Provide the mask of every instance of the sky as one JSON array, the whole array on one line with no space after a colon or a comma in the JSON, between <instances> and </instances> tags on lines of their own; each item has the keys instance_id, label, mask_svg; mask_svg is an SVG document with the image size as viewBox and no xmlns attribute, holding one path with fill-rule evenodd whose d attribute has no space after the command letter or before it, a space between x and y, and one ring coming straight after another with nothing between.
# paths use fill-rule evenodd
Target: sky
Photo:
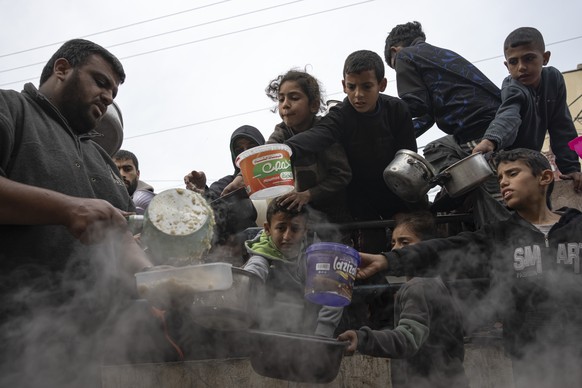
<instances>
[{"instance_id":1,"label":"sky","mask_svg":"<svg viewBox=\"0 0 582 388\"><path fill-rule=\"evenodd\" d=\"M322 83L328 99L344 99L341 85L343 62L351 52L362 49L373 50L383 57L385 36L396 25L415 20L421 22L429 43L454 50L479 67L495 84L500 85L507 72L503 64L502 45L508 33L521 26L534 26L542 32L551 55L550 64L562 71L574 70L582 61L582 0L512 2L497 0L474 2L463 0L427 0L400 2L384 0L202 0L198 1L102 0L98 1L74 0L0 0L0 24L4 32L0 52L0 88L20 91L25 82L32 82L37 86L42 67L64 41L74 38L90 39L108 49L122 61L127 75L116 99L123 116L125 137L121 148L134 152L139 160L142 180L154 186L156 192L175 187L183 187L183 177L192 170L204 170L210 183L234 172L228 147L232 131L242 125L254 125L267 138L280 120L264 90L270 80L292 68L305 69ZM417 140L419 147L445 134L435 127ZM386 94L397 95L394 71L385 65L388 82Z\"/></svg>"}]
</instances>

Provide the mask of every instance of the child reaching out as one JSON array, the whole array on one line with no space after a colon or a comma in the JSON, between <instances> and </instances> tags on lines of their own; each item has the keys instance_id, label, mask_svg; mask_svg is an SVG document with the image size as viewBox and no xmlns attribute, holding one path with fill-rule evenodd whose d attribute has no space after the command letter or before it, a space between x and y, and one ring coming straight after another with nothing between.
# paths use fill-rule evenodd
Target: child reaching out
<instances>
[{"instance_id":1,"label":"child reaching out","mask_svg":"<svg viewBox=\"0 0 582 388\"><path fill-rule=\"evenodd\" d=\"M351 353L357 350L366 355L392 358L391 365L392 387L469 387L464 371L463 362L464 356L463 329L461 315L448 289L439 277L421 277L407 276L407 281L396 294L395 309L395 321L397 325L394 329L374 330L364 326L359 330L349 330L339 335L338 340L351 341L346 352ZM421 211L412 213L400 213L395 216L396 226L392 234L392 244L394 250L436 237L434 216L430 213Z\"/></svg>"},{"instance_id":2,"label":"child reaching out","mask_svg":"<svg viewBox=\"0 0 582 388\"><path fill-rule=\"evenodd\" d=\"M538 151L521 148L499 152L496 157L497 175L504 201L514 212L510 219L485 226L477 232L467 232L444 239L434 239L379 255L360 253L362 261L357 277L364 278L379 271L398 276L430 270L445 276L458 276L490 279L491 287L483 299L503 324L503 342L512 362L514 383L516 387L579 387L582 376L579 366L582 361L580 346L582 339L582 279L581 270L582 252L580 248L582 232L582 214L576 209L563 208L558 211L552 210L549 199L553 188L554 176L548 159Z\"/></svg>"},{"instance_id":3,"label":"child reaching out","mask_svg":"<svg viewBox=\"0 0 582 388\"><path fill-rule=\"evenodd\" d=\"M557 166L561 173L560 178L574 180L574 189L578 192L582 192L582 175L578 155L568 147L568 142L578 136L567 105L565 81L559 70L547 65L550 58L550 52L546 51L543 36L537 29L530 27L520 27L509 34L504 43L505 64L510 74L503 82L501 93L502 101L494 119L487 129L482 141L474 148L473 152L485 152L505 149L526 148L541 151L547 132L549 133L550 145L555 156Z\"/></svg>"},{"instance_id":4,"label":"child reaching out","mask_svg":"<svg viewBox=\"0 0 582 388\"><path fill-rule=\"evenodd\" d=\"M250 257L242 268L258 275L265 282L266 292L266 299L261 306L261 329L283 331L305 334L312 334L331 337L341 318L343 308L314 305L304 299L305 278L306 274L305 249L305 240L307 232L308 212L306 207L291 210L279 204L279 199L275 198L269 204L263 229L253 240L249 240L245 244Z\"/></svg>"},{"instance_id":5,"label":"child reaching out","mask_svg":"<svg viewBox=\"0 0 582 388\"><path fill-rule=\"evenodd\" d=\"M347 204L347 195L346 188L351 179L351 171L344 148L338 142L322 151L295 159L293 164L296 189L292 192L281 196L279 200L282 205L287 206L291 209L310 205L312 209L322 212L327 221L334 223L346 222L350 220ZM308 130L320 121L320 117L316 114L323 110L321 88L316 78L306 72L297 70L291 70L271 81L266 89L267 96L278 103L277 109L281 118L282 122L275 126L274 132L269 137L267 143L283 143L293 136Z\"/></svg>"}]
</instances>

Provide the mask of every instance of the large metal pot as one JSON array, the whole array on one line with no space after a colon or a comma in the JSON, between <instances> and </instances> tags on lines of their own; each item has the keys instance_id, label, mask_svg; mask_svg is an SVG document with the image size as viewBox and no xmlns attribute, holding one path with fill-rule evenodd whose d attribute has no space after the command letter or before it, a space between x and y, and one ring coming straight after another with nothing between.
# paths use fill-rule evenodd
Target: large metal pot
<instances>
[{"instance_id":1,"label":"large metal pot","mask_svg":"<svg viewBox=\"0 0 582 388\"><path fill-rule=\"evenodd\" d=\"M397 152L394 158L384 171L383 176L385 182L392 192L399 196L402 200L413 203L421 201L433 185L430 180L435 177L435 172L432 166L420 155L410 150L402 149Z\"/></svg>"},{"instance_id":2,"label":"large metal pot","mask_svg":"<svg viewBox=\"0 0 582 388\"><path fill-rule=\"evenodd\" d=\"M214 227L214 214L212 209L205 199L198 193L184 189L169 189L157 194L151 201L144 215L141 241L148 247L150 255L157 264L166 264L178 266L200 263L203 254L210 249Z\"/></svg>"},{"instance_id":3,"label":"large metal pot","mask_svg":"<svg viewBox=\"0 0 582 388\"><path fill-rule=\"evenodd\" d=\"M481 184L493 175L493 171L486 159L481 153L475 153L455 163L444 170L432 179L432 183L444 186L450 197L458 197L472 190Z\"/></svg>"},{"instance_id":4,"label":"large metal pot","mask_svg":"<svg viewBox=\"0 0 582 388\"><path fill-rule=\"evenodd\" d=\"M349 342L341 342L332 338L313 336L291 333L249 330L251 347L251 364L255 372L266 377L308 383L328 383L335 379L339 371L344 352Z\"/></svg>"},{"instance_id":5,"label":"large metal pot","mask_svg":"<svg viewBox=\"0 0 582 388\"><path fill-rule=\"evenodd\" d=\"M192 318L195 323L205 328L220 330L246 330L258 321L258 300L262 299L263 283L260 277L255 274L240 268L232 267L232 285L229 289L218 291L210 291L197 294L194 299L191 305Z\"/></svg>"},{"instance_id":6,"label":"large metal pot","mask_svg":"<svg viewBox=\"0 0 582 388\"><path fill-rule=\"evenodd\" d=\"M123 120L121 112L116 102L114 102L107 108L106 112L99 122L95 130L99 135L94 137L92 140L99 144L112 158L121 147L124 135L123 132Z\"/></svg>"}]
</instances>

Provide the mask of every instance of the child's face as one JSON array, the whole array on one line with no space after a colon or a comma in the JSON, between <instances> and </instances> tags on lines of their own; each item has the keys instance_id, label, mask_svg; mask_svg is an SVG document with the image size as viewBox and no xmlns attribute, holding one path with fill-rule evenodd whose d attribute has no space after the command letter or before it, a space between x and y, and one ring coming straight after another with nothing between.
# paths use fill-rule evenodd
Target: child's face
<instances>
[{"instance_id":1,"label":"child's face","mask_svg":"<svg viewBox=\"0 0 582 388\"><path fill-rule=\"evenodd\" d=\"M421 241L421 238L406 224L401 224L394 229L392 233L392 249L398 249L402 248L406 246L415 244Z\"/></svg>"},{"instance_id":2,"label":"child's face","mask_svg":"<svg viewBox=\"0 0 582 388\"><path fill-rule=\"evenodd\" d=\"M543 66L547 65L550 55L549 51L543 52L531 44L527 44L512 48L512 46L505 51L505 57L506 59L504 63L508 70L512 78L517 80L526 86L537 88L541 80L541 74Z\"/></svg>"},{"instance_id":3,"label":"child's face","mask_svg":"<svg viewBox=\"0 0 582 388\"><path fill-rule=\"evenodd\" d=\"M549 170L545 170L538 176L534 176L532 169L523 161L520 160L516 161L501 162L497 168L497 175L500 186L502 196L507 206L514 210L524 210L536 206L540 203L546 204L545 200L547 187L553 181L553 173Z\"/></svg>"},{"instance_id":4,"label":"child's face","mask_svg":"<svg viewBox=\"0 0 582 388\"><path fill-rule=\"evenodd\" d=\"M279 113L285 124L291 128L297 133L303 132L311 127L312 121L314 116L318 110L318 101L309 102L309 98L303 91L296 81L285 81L280 86L278 97L278 107Z\"/></svg>"},{"instance_id":5,"label":"child's face","mask_svg":"<svg viewBox=\"0 0 582 388\"><path fill-rule=\"evenodd\" d=\"M271 236L272 241L276 246L285 256L290 258L298 255L303 240L307 231L307 220L305 215L297 215L293 216L280 212L272 216L270 223L266 222L264 228L267 235Z\"/></svg>"},{"instance_id":6,"label":"child's face","mask_svg":"<svg viewBox=\"0 0 582 388\"><path fill-rule=\"evenodd\" d=\"M344 80L342 80L344 91L346 93L351 104L357 112L363 113L374 112L379 95L379 94L385 90L388 81L384 78L380 83L376 78L375 70L368 70L360 72L359 74L353 73L346 74Z\"/></svg>"}]
</instances>

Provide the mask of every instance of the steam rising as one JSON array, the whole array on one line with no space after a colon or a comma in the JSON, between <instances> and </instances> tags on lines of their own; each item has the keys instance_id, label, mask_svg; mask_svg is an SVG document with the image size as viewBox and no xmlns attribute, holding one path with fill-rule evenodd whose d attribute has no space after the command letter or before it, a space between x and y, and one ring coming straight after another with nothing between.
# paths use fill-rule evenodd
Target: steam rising
<instances>
[{"instance_id":1,"label":"steam rising","mask_svg":"<svg viewBox=\"0 0 582 388\"><path fill-rule=\"evenodd\" d=\"M126 308L131 295L131 280L123 276L120 270L116 247L117 239L113 237L106 242L92 246L84 246L76 252L64 271L58 274L40 266L20 267L12 276L11 285L4 284L6 290L12 290L10 294L3 296L2 315L2 325L0 331L2 359L0 365L0 387L100 387L100 365L102 361L103 351L107 344L116 343L119 349L129 348L128 337L111 338L111 329L120 312ZM138 325L135 321L126 324Z\"/></svg>"}]
</instances>

